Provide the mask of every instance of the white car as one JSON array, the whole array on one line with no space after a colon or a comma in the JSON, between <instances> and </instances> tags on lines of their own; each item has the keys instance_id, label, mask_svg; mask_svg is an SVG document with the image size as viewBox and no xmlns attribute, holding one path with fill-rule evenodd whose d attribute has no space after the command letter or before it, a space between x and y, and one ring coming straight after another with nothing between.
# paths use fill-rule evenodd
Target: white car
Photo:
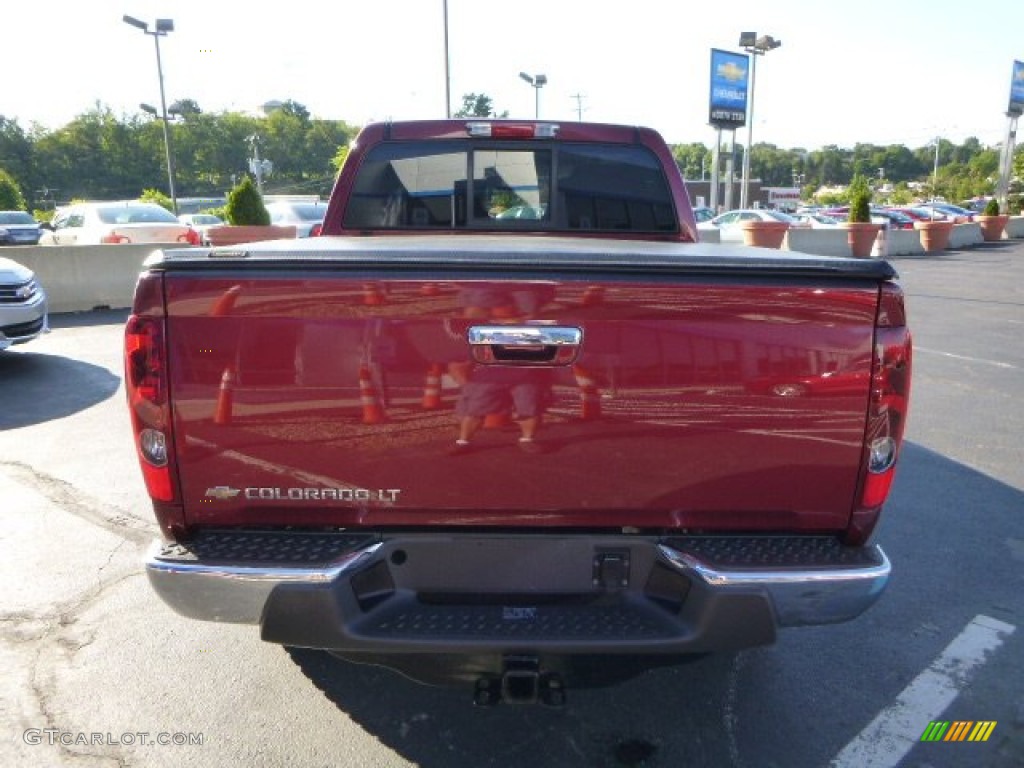
<instances>
[{"instance_id":1,"label":"white car","mask_svg":"<svg viewBox=\"0 0 1024 768\"><path fill-rule=\"evenodd\" d=\"M796 222L814 229L830 229L838 227L842 224L838 219L821 213L814 212L795 213L792 216Z\"/></svg>"},{"instance_id":2,"label":"white car","mask_svg":"<svg viewBox=\"0 0 1024 768\"><path fill-rule=\"evenodd\" d=\"M198 244L199 240L195 232L178 220L173 213L154 203L134 201L77 203L57 211L40 240L40 245L117 244L130 243L165 243Z\"/></svg>"},{"instance_id":3,"label":"white car","mask_svg":"<svg viewBox=\"0 0 1024 768\"><path fill-rule=\"evenodd\" d=\"M266 208L270 216L270 224L280 226L296 226L296 237L302 238L318 235L327 210L327 202L289 201L276 201L267 204Z\"/></svg>"},{"instance_id":4,"label":"white car","mask_svg":"<svg viewBox=\"0 0 1024 768\"><path fill-rule=\"evenodd\" d=\"M749 221L778 221L787 223L790 227L800 227L808 225L796 222L791 216L780 211L769 209L738 209L723 213L707 221L698 223L698 231L705 230L717 230L720 234L720 242L744 242L742 223Z\"/></svg>"},{"instance_id":5,"label":"white car","mask_svg":"<svg viewBox=\"0 0 1024 768\"><path fill-rule=\"evenodd\" d=\"M0 350L4 350L14 344L20 344L34 339L47 330L47 298L44 290L32 271L15 261L5 258L0 258Z\"/></svg>"},{"instance_id":6,"label":"white car","mask_svg":"<svg viewBox=\"0 0 1024 768\"><path fill-rule=\"evenodd\" d=\"M197 213L193 214L183 214L178 216L179 221L189 227L197 233L202 244L208 244L206 233L210 227L223 225L225 222L219 217L212 214Z\"/></svg>"}]
</instances>

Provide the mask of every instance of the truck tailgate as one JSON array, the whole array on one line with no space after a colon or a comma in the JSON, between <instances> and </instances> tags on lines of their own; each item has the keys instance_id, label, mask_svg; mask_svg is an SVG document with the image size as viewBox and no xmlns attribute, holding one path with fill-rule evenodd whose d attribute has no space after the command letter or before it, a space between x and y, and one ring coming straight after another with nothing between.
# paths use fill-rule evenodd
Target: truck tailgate
<instances>
[{"instance_id":1,"label":"truck tailgate","mask_svg":"<svg viewBox=\"0 0 1024 768\"><path fill-rule=\"evenodd\" d=\"M164 268L169 374L180 491L187 525L402 527L426 526L705 530L840 531L850 522L862 459L881 266L737 250L733 258L703 246L597 241L585 246L552 238L460 238L456 259L437 242L408 238L328 238L279 252L270 244L247 252L168 258ZM451 455L464 417L479 422L469 451ZM532 416L539 421L532 452L520 445L521 423Z\"/></svg>"}]
</instances>

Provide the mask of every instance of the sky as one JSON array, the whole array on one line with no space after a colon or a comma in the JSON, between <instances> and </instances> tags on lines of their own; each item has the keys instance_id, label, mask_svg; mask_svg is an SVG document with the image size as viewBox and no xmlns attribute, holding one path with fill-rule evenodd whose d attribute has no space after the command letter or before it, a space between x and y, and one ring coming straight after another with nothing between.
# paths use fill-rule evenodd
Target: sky
<instances>
[{"instance_id":1,"label":"sky","mask_svg":"<svg viewBox=\"0 0 1024 768\"><path fill-rule=\"evenodd\" d=\"M1013 60L1024 60L1024 4L1019 0L991 0L978 4L912 0L841 2L734 0L723 4L682 0L518 0L503 4L469 0L446 0L451 109L458 110L466 93L483 93L512 118L533 118L538 95L541 119L555 121L583 120L644 125L657 129L670 143L713 143L716 133L708 124L710 49L737 51L741 31L772 35L784 45L757 59L752 141L812 150L828 145L852 148L857 143L922 147L939 137L958 143L971 136L990 146L1003 141ZM359 126L373 120L445 117L445 0L377 0L289 3L248 0L51 0L44 4L5 0L2 21L0 113L28 130L34 123L52 131L101 104L120 116L138 114L140 102L160 105L154 38L122 22L125 14L152 24L156 18L173 18L175 30L159 40L167 102L193 98L205 112L257 111L267 101L292 99L306 106L313 116ZM549 82L537 92L518 73L545 74ZM735 141L747 143L747 128L741 128Z\"/></svg>"}]
</instances>

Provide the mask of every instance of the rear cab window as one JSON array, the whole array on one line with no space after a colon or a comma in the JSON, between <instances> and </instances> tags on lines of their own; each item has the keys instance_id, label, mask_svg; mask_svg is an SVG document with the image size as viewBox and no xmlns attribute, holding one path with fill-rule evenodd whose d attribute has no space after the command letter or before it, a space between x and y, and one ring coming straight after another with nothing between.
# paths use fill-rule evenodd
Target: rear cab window
<instances>
[{"instance_id":1,"label":"rear cab window","mask_svg":"<svg viewBox=\"0 0 1024 768\"><path fill-rule=\"evenodd\" d=\"M671 191L656 155L645 147L589 143L497 143L438 140L385 142L370 149L359 170L345 211L344 228L363 231L444 229L451 230L565 231L622 232L668 234L680 231Z\"/></svg>"}]
</instances>

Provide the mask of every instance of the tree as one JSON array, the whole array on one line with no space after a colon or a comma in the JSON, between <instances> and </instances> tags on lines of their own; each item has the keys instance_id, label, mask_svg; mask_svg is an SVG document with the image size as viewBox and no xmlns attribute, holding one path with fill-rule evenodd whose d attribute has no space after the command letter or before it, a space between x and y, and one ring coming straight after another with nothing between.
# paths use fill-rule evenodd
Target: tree
<instances>
[{"instance_id":1,"label":"tree","mask_svg":"<svg viewBox=\"0 0 1024 768\"><path fill-rule=\"evenodd\" d=\"M15 179L23 185L31 185L32 181L33 157L33 148L31 139L25 133L17 122L0 116L0 165ZM30 192L34 187L28 186Z\"/></svg>"},{"instance_id":2,"label":"tree","mask_svg":"<svg viewBox=\"0 0 1024 768\"><path fill-rule=\"evenodd\" d=\"M19 187L12 176L0 167L0 210L14 210L23 211L27 208L25 200Z\"/></svg>"},{"instance_id":3,"label":"tree","mask_svg":"<svg viewBox=\"0 0 1024 768\"><path fill-rule=\"evenodd\" d=\"M229 193L225 210L225 215L229 224L236 225L270 225L270 217L259 193L250 177L246 175L238 185Z\"/></svg>"},{"instance_id":4,"label":"tree","mask_svg":"<svg viewBox=\"0 0 1024 768\"><path fill-rule=\"evenodd\" d=\"M494 110L491 98L484 94L468 93L463 96L463 107L453 116L457 118L478 117L484 118L493 117L498 117L503 118L508 117L508 112L506 111L500 115Z\"/></svg>"},{"instance_id":5,"label":"tree","mask_svg":"<svg viewBox=\"0 0 1024 768\"><path fill-rule=\"evenodd\" d=\"M151 202L161 206L169 211L173 212L173 200L158 189L146 189L139 197L140 201Z\"/></svg>"},{"instance_id":6,"label":"tree","mask_svg":"<svg viewBox=\"0 0 1024 768\"><path fill-rule=\"evenodd\" d=\"M331 160L331 164L335 171L339 175L348 156L350 151L350 146L346 144L339 147L335 155Z\"/></svg>"},{"instance_id":7,"label":"tree","mask_svg":"<svg viewBox=\"0 0 1024 768\"><path fill-rule=\"evenodd\" d=\"M695 143L676 145L672 147L673 156L685 179L703 179L711 174L713 161L709 150L703 143L695 142Z\"/></svg>"}]
</instances>

